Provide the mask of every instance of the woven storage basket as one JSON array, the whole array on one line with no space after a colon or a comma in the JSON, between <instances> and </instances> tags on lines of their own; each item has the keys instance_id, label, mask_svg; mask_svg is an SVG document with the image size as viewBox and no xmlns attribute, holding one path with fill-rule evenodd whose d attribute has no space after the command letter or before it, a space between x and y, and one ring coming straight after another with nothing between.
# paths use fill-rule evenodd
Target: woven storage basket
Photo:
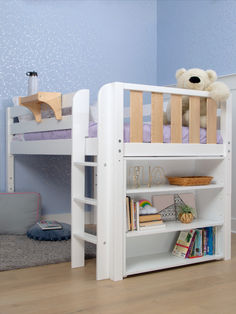
<instances>
[{"instance_id":1,"label":"woven storage basket","mask_svg":"<svg viewBox=\"0 0 236 314\"><path fill-rule=\"evenodd\" d=\"M208 185L212 181L213 177L209 176L194 176L190 177L167 177L170 184L173 185L189 186L202 185Z\"/></svg>"}]
</instances>

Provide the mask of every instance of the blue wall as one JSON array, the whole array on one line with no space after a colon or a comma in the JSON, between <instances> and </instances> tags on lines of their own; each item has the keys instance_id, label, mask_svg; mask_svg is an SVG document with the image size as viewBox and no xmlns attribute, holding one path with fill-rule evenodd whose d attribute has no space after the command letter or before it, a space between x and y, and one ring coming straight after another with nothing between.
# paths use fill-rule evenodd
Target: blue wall
<instances>
[{"instance_id":1,"label":"blue wall","mask_svg":"<svg viewBox=\"0 0 236 314\"><path fill-rule=\"evenodd\" d=\"M157 52L157 4L155 0L143 1L78 1L62 0L58 1L16 0L0 1L0 40L1 44L0 59L0 154L0 190L5 191L5 108L10 105L12 96L19 95L26 95L27 87L27 79L24 73L30 70L38 71L40 80L39 85L41 91L59 91L63 93L74 91L81 88L91 88L93 102L99 88L105 83L113 81L123 81L150 84L156 84ZM16 190L21 191L37 191L42 194L44 213L56 213L70 211L70 157L20 156L16 158Z\"/></svg>"},{"instance_id":2,"label":"blue wall","mask_svg":"<svg viewBox=\"0 0 236 314\"><path fill-rule=\"evenodd\" d=\"M236 72L236 1L220 0L206 0L202 1L192 0L167 0L163 1L157 1L157 32L158 40L157 44L158 76L158 85L175 83L175 73L178 68L184 67L186 68L197 67L205 69L214 69L220 75L234 73Z\"/></svg>"}]
</instances>

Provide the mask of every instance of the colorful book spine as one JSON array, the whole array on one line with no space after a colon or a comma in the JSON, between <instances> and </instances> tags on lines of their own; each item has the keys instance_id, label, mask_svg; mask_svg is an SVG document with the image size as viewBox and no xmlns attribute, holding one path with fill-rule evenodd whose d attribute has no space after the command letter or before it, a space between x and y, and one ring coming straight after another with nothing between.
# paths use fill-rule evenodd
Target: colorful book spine
<instances>
[{"instance_id":1,"label":"colorful book spine","mask_svg":"<svg viewBox=\"0 0 236 314\"><path fill-rule=\"evenodd\" d=\"M140 230L140 226L139 223L140 225L139 220L139 202L136 202L136 228L138 232Z\"/></svg>"},{"instance_id":2,"label":"colorful book spine","mask_svg":"<svg viewBox=\"0 0 236 314\"><path fill-rule=\"evenodd\" d=\"M127 195L126 197L126 209L127 225L127 230L129 231L131 230L131 226L130 213L130 199Z\"/></svg>"},{"instance_id":3,"label":"colorful book spine","mask_svg":"<svg viewBox=\"0 0 236 314\"><path fill-rule=\"evenodd\" d=\"M213 255L213 227L209 227L207 228L208 232L207 247L207 255Z\"/></svg>"},{"instance_id":4,"label":"colorful book spine","mask_svg":"<svg viewBox=\"0 0 236 314\"><path fill-rule=\"evenodd\" d=\"M196 234L195 230L190 244L190 245L186 255L185 258L189 258L193 249L194 244L196 235Z\"/></svg>"}]
</instances>

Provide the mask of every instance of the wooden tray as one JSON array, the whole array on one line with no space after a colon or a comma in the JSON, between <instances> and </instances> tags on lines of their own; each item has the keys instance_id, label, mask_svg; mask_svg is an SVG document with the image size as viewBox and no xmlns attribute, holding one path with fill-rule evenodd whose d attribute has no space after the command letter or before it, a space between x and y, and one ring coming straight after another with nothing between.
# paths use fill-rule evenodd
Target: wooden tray
<instances>
[{"instance_id":1,"label":"wooden tray","mask_svg":"<svg viewBox=\"0 0 236 314\"><path fill-rule=\"evenodd\" d=\"M202 185L208 185L212 181L213 177L209 176L193 176L189 177L167 177L170 184L173 185L189 186Z\"/></svg>"}]
</instances>

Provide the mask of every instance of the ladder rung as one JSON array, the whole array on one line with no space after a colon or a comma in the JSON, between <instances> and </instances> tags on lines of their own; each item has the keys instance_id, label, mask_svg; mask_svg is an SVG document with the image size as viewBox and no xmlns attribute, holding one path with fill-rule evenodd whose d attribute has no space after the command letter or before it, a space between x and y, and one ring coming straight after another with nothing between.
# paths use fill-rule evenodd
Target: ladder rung
<instances>
[{"instance_id":1,"label":"ladder rung","mask_svg":"<svg viewBox=\"0 0 236 314\"><path fill-rule=\"evenodd\" d=\"M74 235L75 237L91 243L97 244L97 236L84 232L75 232Z\"/></svg>"},{"instance_id":2,"label":"ladder rung","mask_svg":"<svg viewBox=\"0 0 236 314\"><path fill-rule=\"evenodd\" d=\"M83 203L96 206L97 204L97 200L92 198L88 198L84 197L85 198L79 198L78 197L74 198L75 203L76 202Z\"/></svg>"},{"instance_id":3,"label":"ladder rung","mask_svg":"<svg viewBox=\"0 0 236 314\"><path fill-rule=\"evenodd\" d=\"M74 162L74 165L77 166L84 166L93 167L97 167L97 163L95 162Z\"/></svg>"}]
</instances>

